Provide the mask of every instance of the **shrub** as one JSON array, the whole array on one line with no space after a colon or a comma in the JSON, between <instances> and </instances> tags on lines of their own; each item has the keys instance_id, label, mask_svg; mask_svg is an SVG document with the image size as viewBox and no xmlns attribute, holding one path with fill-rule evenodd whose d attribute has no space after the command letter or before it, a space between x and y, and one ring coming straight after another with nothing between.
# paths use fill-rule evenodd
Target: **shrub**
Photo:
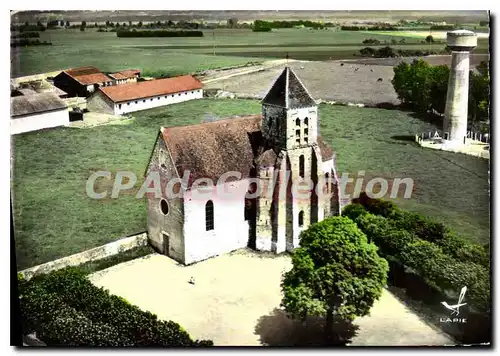
<instances>
[{"instance_id":1,"label":"shrub","mask_svg":"<svg viewBox=\"0 0 500 356\"><path fill-rule=\"evenodd\" d=\"M134 346L132 341L108 324L92 321L74 309L63 304L55 310L50 321L42 324L40 330L37 335L46 343L50 345L79 346L109 346L113 347L128 346Z\"/></svg>"},{"instance_id":2,"label":"shrub","mask_svg":"<svg viewBox=\"0 0 500 356\"><path fill-rule=\"evenodd\" d=\"M360 216L368 213L362 205L358 203L354 203L356 204L349 204L345 206L342 212L342 216L346 216L350 218L351 220L356 221L356 219Z\"/></svg>"},{"instance_id":3,"label":"shrub","mask_svg":"<svg viewBox=\"0 0 500 356\"><path fill-rule=\"evenodd\" d=\"M360 204L369 212L376 215L380 215L385 217L389 217L399 211L399 209L394 203L380 199L376 199L370 198L364 191L358 198L354 199L351 203Z\"/></svg>"},{"instance_id":4,"label":"shrub","mask_svg":"<svg viewBox=\"0 0 500 356\"><path fill-rule=\"evenodd\" d=\"M401 262L406 266L418 272L418 274L433 284L442 288L443 284L446 280L442 278L443 274L442 272L445 265L450 263L450 258L442 252L441 248L432 243L418 239L413 242L405 246L401 252ZM444 288L449 287L445 283Z\"/></svg>"},{"instance_id":5,"label":"shrub","mask_svg":"<svg viewBox=\"0 0 500 356\"><path fill-rule=\"evenodd\" d=\"M347 206L342 213L354 220L367 237L379 247L379 253L396 264L401 264L411 269L431 287L445 294L453 293L455 298L464 285L468 287L467 297L473 309L487 313L490 309L490 278L489 274L490 258L488 246L483 246L469 242L450 231L443 224L422 215L402 210L398 208L392 203L370 198L363 194L355 203ZM363 208L371 213L363 212Z\"/></svg>"},{"instance_id":6,"label":"shrub","mask_svg":"<svg viewBox=\"0 0 500 356\"><path fill-rule=\"evenodd\" d=\"M417 213L416 213L401 210L391 216L394 222L397 227L414 233L420 238L427 241L434 242L440 241L444 238L445 234L449 232L449 229L443 224L435 220Z\"/></svg>"},{"instance_id":7,"label":"shrub","mask_svg":"<svg viewBox=\"0 0 500 356\"><path fill-rule=\"evenodd\" d=\"M484 267L476 263L459 261L444 253L440 247L432 243L425 241L419 239L413 243L408 244L403 250L401 254L401 260L403 264L413 269L431 285L437 288L444 294L451 292L457 296L462 287L468 286L467 298L472 303L471 307L482 312L489 312L490 298L490 280L489 271Z\"/></svg>"},{"instance_id":8,"label":"shrub","mask_svg":"<svg viewBox=\"0 0 500 356\"><path fill-rule=\"evenodd\" d=\"M95 286L86 278L86 274L78 268L68 268L37 277L28 282L20 280L21 300L25 330L36 330L42 335L46 335L47 341L66 345L74 336L78 345L91 345L95 343L104 346L129 345L140 346L212 346L212 341L193 341L187 333L176 322L158 320L156 315L142 310L123 299ZM82 327L77 326L81 323Z\"/></svg>"},{"instance_id":9,"label":"shrub","mask_svg":"<svg viewBox=\"0 0 500 356\"><path fill-rule=\"evenodd\" d=\"M447 232L441 240L437 241L437 244L442 248L444 252L454 257L460 261L477 263L487 268L490 268L490 256L488 247L477 244L470 243L452 232Z\"/></svg>"}]
</instances>

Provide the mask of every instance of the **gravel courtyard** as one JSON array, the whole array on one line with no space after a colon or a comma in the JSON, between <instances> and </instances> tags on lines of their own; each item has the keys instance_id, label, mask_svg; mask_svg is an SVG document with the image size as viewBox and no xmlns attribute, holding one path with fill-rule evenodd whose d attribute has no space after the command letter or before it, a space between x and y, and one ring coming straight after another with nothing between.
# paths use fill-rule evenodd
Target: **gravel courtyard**
<instances>
[{"instance_id":1,"label":"gravel courtyard","mask_svg":"<svg viewBox=\"0 0 500 356\"><path fill-rule=\"evenodd\" d=\"M92 282L107 289L112 293L123 297L133 304L157 314L159 318L176 321L196 339L212 339L217 346L271 346L322 345L322 320L310 318L304 324L288 319L279 306L281 298L280 288L281 274L292 266L288 255L278 256L258 253L248 250L242 250L230 254L217 257L185 267L162 255L154 254L112 267L89 276ZM389 292L385 290L382 297L374 306L370 316L357 319L352 325L337 325L336 330L352 346L453 345L450 338L422 321ZM195 284L187 283L193 276Z\"/></svg>"}]
</instances>

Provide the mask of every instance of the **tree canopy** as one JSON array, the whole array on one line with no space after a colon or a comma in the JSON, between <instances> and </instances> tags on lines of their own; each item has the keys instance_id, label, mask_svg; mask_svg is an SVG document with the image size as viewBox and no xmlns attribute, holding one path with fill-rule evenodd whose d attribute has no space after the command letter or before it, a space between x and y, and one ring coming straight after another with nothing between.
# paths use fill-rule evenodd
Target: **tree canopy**
<instances>
[{"instance_id":1,"label":"tree canopy","mask_svg":"<svg viewBox=\"0 0 500 356\"><path fill-rule=\"evenodd\" d=\"M367 315L375 300L379 299L387 279L388 262L377 254L377 247L373 244L368 242L366 236L351 219L346 217L334 216L312 225L300 234L300 241L301 247L295 250L292 256L292 269L285 273L282 283L283 298L282 305L292 317L304 320L309 315L327 316L325 332L327 336L333 325L333 318L337 317L345 321L350 321L359 316Z\"/></svg>"}]
</instances>

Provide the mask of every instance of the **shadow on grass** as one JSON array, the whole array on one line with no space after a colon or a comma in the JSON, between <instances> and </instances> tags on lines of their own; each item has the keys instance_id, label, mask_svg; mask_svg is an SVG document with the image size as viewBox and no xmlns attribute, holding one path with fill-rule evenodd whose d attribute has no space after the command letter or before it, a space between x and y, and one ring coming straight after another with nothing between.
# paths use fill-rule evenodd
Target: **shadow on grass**
<instances>
[{"instance_id":1,"label":"shadow on grass","mask_svg":"<svg viewBox=\"0 0 500 356\"><path fill-rule=\"evenodd\" d=\"M376 108L388 110L396 110L406 112L408 112L410 117L416 118L424 122L434 125L439 129L442 130L443 126L443 116L437 114L431 113L426 113L416 112L412 107L407 104L402 103L400 104L395 104L388 102L382 102L373 106Z\"/></svg>"},{"instance_id":2,"label":"shadow on grass","mask_svg":"<svg viewBox=\"0 0 500 356\"><path fill-rule=\"evenodd\" d=\"M433 328L438 329L452 337L459 344L473 344L488 343L492 341L491 326L492 325L490 315L486 313L480 313L472 311L468 305L461 308L459 318L466 319L466 322L460 323L446 322L449 318L453 319L458 317L450 315L450 311L445 308L440 302L446 301L449 304L454 304L455 300L449 298L425 282L422 278L415 274L404 271L404 267L399 266L395 263L391 263L390 272L388 278L388 290L406 306L410 310L420 317L420 319Z\"/></svg>"},{"instance_id":3,"label":"shadow on grass","mask_svg":"<svg viewBox=\"0 0 500 356\"><path fill-rule=\"evenodd\" d=\"M359 327L351 323L340 321L335 322L333 329L334 331L330 341L326 341L324 332L325 318L321 317L310 317L304 322L289 318L285 312L277 308L275 308L270 315L260 317L255 328L255 333L260 336L261 343L266 346L345 346L355 335Z\"/></svg>"},{"instance_id":4,"label":"shadow on grass","mask_svg":"<svg viewBox=\"0 0 500 356\"><path fill-rule=\"evenodd\" d=\"M415 140L415 136L409 135L394 135L396 136L391 136L391 139L394 140L404 142L414 143L416 144Z\"/></svg>"},{"instance_id":5,"label":"shadow on grass","mask_svg":"<svg viewBox=\"0 0 500 356\"><path fill-rule=\"evenodd\" d=\"M418 119L422 121L433 125L437 127L437 129L442 130L443 128L443 118L442 116L430 113L424 113L412 112L408 115L414 118Z\"/></svg>"}]
</instances>

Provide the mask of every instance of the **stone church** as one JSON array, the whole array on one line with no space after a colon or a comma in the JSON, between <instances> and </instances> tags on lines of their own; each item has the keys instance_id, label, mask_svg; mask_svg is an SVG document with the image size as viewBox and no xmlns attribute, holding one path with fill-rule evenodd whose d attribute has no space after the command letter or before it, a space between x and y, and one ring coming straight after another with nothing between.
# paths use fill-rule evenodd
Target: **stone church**
<instances>
[{"instance_id":1,"label":"stone church","mask_svg":"<svg viewBox=\"0 0 500 356\"><path fill-rule=\"evenodd\" d=\"M310 225L328 216L340 214L339 189L334 152L319 136L319 114L317 105L295 73L287 66L275 81L262 102L262 115L238 116L212 122L180 127L161 128L150 159L147 175L157 175L161 184L162 197L148 193L148 234L151 245L160 252L184 264L189 264L238 249L248 247L261 251L270 251L277 253L292 251L300 245L299 234ZM294 182L311 182L304 185L311 194L298 196L293 188Z\"/></svg>"}]
</instances>

